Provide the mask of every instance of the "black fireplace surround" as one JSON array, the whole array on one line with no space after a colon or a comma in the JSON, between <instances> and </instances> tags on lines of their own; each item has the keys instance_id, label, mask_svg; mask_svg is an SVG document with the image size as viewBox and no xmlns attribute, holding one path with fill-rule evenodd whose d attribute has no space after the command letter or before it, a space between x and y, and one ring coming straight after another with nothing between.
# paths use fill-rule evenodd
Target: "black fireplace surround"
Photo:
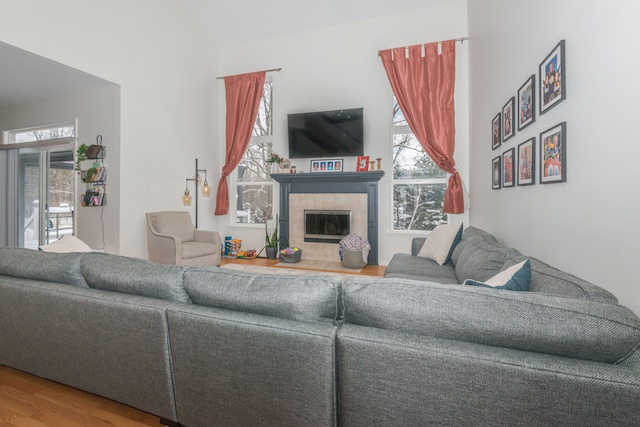
<instances>
[{"instance_id":1,"label":"black fireplace surround","mask_svg":"<svg viewBox=\"0 0 640 427\"><path fill-rule=\"evenodd\" d=\"M335 194L346 193L367 193L367 235L371 248L368 258L368 265L378 265L378 183L384 176L384 171L374 171L372 172L335 172L288 174L272 174L271 177L280 184L279 225L281 237L288 241L289 237L290 206L289 201L289 194L322 194L331 193Z\"/></svg>"}]
</instances>

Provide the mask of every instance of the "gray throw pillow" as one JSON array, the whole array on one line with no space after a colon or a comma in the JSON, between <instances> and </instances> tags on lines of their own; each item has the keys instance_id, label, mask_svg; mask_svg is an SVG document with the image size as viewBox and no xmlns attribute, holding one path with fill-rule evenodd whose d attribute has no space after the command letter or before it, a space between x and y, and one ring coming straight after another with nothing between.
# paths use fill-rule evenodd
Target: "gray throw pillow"
<instances>
[{"instance_id":1,"label":"gray throw pillow","mask_svg":"<svg viewBox=\"0 0 640 427\"><path fill-rule=\"evenodd\" d=\"M180 266L159 264L140 259L101 253L87 253L82 255L81 270L89 286L93 288L160 299L177 302L192 303L183 286L183 276L184 268Z\"/></svg>"},{"instance_id":2,"label":"gray throw pillow","mask_svg":"<svg viewBox=\"0 0 640 427\"><path fill-rule=\"evenodd\" d=\"M50 253L28 249L8 247L2 247L0 250L0 274L28 279L45 281L65 284L80 287L89 287L80 271L80 265L81 253Z\"/></svg>"}]
</instances>

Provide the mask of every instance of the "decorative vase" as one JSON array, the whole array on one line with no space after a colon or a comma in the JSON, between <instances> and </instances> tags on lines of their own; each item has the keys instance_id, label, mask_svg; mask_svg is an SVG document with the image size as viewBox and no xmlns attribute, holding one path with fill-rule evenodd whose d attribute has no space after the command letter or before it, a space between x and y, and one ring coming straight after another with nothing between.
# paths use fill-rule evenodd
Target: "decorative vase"
<instances>
[{"instance_id":1,"label":"decorative vase","mask_svg":"<svg viewBox=\"0 0 640 427\"><path fill-rule=\"evenodd\" d=\"M278 250L277 246L266 246L266 258L269 259L276 259Z\"/></svg>"},{"instance_id":2,"label":"decorative vase","mask_svg":"<svg viewBox=\"0 0 640 427\"><path fill-rule=\"evenodd\" d=\"M280 172L279 169L279 163L271 163L271 173L274 174L278 174Z\"/></svg>"}]
</instances>

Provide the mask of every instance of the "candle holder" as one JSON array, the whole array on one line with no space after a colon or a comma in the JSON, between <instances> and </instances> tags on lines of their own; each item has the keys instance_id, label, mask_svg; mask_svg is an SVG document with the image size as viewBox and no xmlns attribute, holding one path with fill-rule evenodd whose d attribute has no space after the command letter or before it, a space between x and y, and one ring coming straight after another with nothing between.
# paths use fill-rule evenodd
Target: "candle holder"
<instances>
[{"instance_id":1,"label":"candle holder","mask_svg":"<svg viewBox=\"0 0 640 427\"><path fill-rule=\"evenodd\" d=\"M382 170L381 163L382 158L376 158L377 164L377 170L380 171Z\"/></svg>"},{"instance_id":2,"label":"candle holder","mask_svg":"<svg viewBox=\"0 0 640 427\"><path fill-rule=\"evenodd\" d=\"M375 162L376 161L372 160L368 163L370 163L369 171L374 171L375 169Z\"/></svg>"}]
</instances>

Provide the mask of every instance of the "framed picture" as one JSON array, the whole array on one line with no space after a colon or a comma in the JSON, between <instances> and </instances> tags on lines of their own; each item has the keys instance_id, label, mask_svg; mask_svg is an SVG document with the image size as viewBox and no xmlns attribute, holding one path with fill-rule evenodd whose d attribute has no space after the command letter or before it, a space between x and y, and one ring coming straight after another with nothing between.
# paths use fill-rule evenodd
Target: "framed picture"
<instances>
[{"instance_id":1,"label":"framed picture","mask_svg":"<svg viewBox=\"0 0 640 427\"><path fill-rule=\"evenodd\" d=\"M501 144L501 113L499 113L493 118L491 128L492 126L492 149L498 148Z\"/></svg>"},{"instance_id":2,"label":"framed picture","mask_svg":"<svg viewBox=\"0 0 640 427\"><path fill-rule=\"evenodd\" d=\"M540 134L540 183L557 183L566 181L566 122L563 122L545 131Z\"/></svg>"},{"instance_id":3,"label":"framed picture","mask_svg":"<svg viewBox=\"0 0 640 427\"><path fill-rule=\"evenodd\" d=\"M517 180L517 185L520 186L535 184L535 137L533 137L528 140L518 145L518 157Z\"/></svg>"},{"instance_id":4,"label":"framed picture","mask_svg":"<svg viewBox=\"0 0 640 427\"><path fill-rule=\"evenodd\" d=\"M515 184L514 172L515 170L515 149L511 148L502 154L502 184L503 188L508 187L513 187Z\"/></svg>"},{"instance_id":5,"label":"framed picture","mask_svg":"<svg viewBox=\"0 0 640 427\"><path fill-rule=\"evenodd\" d=\"M339 159L315 159L310 161L310 170L312 173L325 172L343 172L343 159Z\"/></svg>"},{"instance_id":6,"label":"framed picture","mask_svg":"<svg viewBox=\"0 0 640 427\"><path fill-rule=\"evenodd\" d=\"M357 172L361 172L368 171L369 163L369 156L358 156L357 159L356 170Z\"/></svg>"},{"instance_id":7,"label":"framed picture","mask_svg":"<svg viewBox=\"0 0 640 427\"><path fill-rule=\"evenodd\" d=\"M514 124L515 114L515 97L511 97L507 103L504 106L502 110L502 141L505 142L515 134Z\"/></svg>"},{"instance_id":8,"label":"framed picture","mask_svg":"<svg viewBox=\"0 0 640 427\"><path fill-rule=\"evenodd\" d=\"M523 129L535 121L535 75L531 75L518 91L518 107L517 111L518 115L518 131Z\"/></svg>"},{"instance_id":9,"label":"framed picture","mask_svg":"<svg viewBox=\"0 0 640 427\"><path fill-rule=\"evenodd\" d=\"M540 87L539 102L540 100L540 114L543 114L566 99L565 58L565 41L561 40L556 46L542 62L539 69Z\"/></svg>"},{"instance_id":10,"label":"framed picture","mask_svg":"<svg viewBox=\"0 0 640 427\"><path fill-rule=\"evenodd\" d=\"M500 189L501 187L501 156L498 156L492 160L492 189Z\"/></svg>"}]
</instances>

